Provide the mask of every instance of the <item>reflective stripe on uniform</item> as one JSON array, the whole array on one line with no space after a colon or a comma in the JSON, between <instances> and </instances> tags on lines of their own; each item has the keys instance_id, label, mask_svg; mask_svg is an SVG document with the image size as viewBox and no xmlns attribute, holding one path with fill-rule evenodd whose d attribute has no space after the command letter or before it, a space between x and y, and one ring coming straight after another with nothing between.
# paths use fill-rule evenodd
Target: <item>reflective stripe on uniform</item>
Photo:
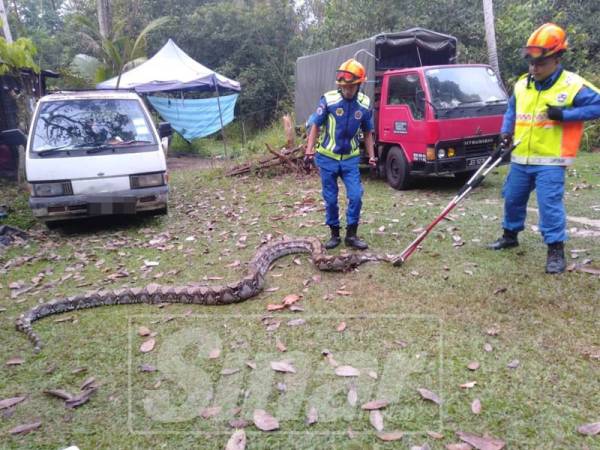
<instances>
[{"instance_id":1,"label":"reflective stripe on uniform","mask_svg":"<svg viewBox=\"0 0 600 450\"><path fill-rule=\"evenodd\" d=\"M523 157L512 155L511 157L511 161L519 164L542 165L556 165L565 166L572 165L575 161L576 157Z\"/></svg>"}]
</instances>

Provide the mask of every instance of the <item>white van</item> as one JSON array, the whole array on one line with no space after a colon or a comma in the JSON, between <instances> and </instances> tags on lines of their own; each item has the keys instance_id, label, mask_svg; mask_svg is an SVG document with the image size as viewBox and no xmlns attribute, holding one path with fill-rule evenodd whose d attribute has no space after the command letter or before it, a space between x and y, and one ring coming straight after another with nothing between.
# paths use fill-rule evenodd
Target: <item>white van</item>
<instances>
[{"instance_id":1,"label":"white van","mask_svg":"<svg viewBox=\"0 0 600 450\"><path fill-rule=\"evenodd\" d=\"M50 225L67 219L110 214L132 214L142 211L153 211L158 214L167 214L168 180L165 157L160 138L171 134L170 123L161 123L157 132L142 99L133 91L99 91L63 92L44 96L38 102L28 137L26 156L26 174L30 189L29 203L34 216Z\"/></svg>"}]
</instances>

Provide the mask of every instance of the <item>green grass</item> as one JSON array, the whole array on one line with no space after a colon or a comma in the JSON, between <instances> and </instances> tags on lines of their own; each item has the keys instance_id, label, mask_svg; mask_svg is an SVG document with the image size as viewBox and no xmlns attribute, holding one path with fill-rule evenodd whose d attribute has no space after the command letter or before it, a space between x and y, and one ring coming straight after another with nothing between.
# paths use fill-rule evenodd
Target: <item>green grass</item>
<instances>
[{"instance_id":1,"label":"green grass","mask_svg":"<svg viewBox=\"0 0 600 450\"><path fill-rule=\"evenodd\" d=\"M279 287L240 304L218 307L171 305L161 308L149 305L119 306L66 313L77 321L56 323L54 316L33 324L46 346L36 355L28 341L14 330L14 317L39 302L99 287L139 286L151 282L176 285L220 276L219 285L239 278L259 243L269 235L326 236L317 177L220 178L217 172L173 171L169 217L83 222L50 233L31 219L26 207L26 195L12 187L1 188L0 199L13 208L7 223L29 229L34 238L25 246L8 249L0 257L0 340L0 399L26 394L28 400L0 413L0 448L63 448L73 444L83 448L223 448L232 430L226 425L232 407L242 406L241 416L251 420L252 410L263 401L265 409L280 418L280 431L264 433L249 425L247 449L297 448L316 449L408 448L428 442L433 450L458 441L455 431L489 434L507 441L507 449L600 449L599 437L584 437L575 431L579 425L600 420L600 361L583 357L582 351L600 347L598 304L600 284L597 276L577 272L554 276L544 275L545 249L538 234L531 229L538 217L531 214L517 250L491 253L483 247L499 235L502 210L500 191L506 168L501 168L439 224L402 268L373 263L347 274L320 273L320 282L307 281L318 273L306 256L287 257L277 262L267 278L267 288ZM458 187L449 180L421 180L416 190L400 192L365 176L365 195L360 233L377 253L398 253L448 204ZM408 432L401 442L379 442L365 412L347 407L346 394L350 380L334 376L320 352L328 348L340 364L350 364L363 370L357 381L358 405L381 396L393 401L383 412L386 429ZM582 154L567 180L566 204L569 215L600 219L598 192L600 185L599 154ZM52 387L74 391L91 375L102 385L88 403L72 411L41 391ZM282 325L272 333L261 322L269 303L278 303L288 293L303 294L301 313L270 313ZM578 259L600 260L599 241L572 237L567 249L587 249ZM208 402L209 382L215 384L214 401L227 412L209 421L196 416ZM141 324L158 333L156 349L146 355L138 352L142 339L135 333ZM38 287L11 300L9 284L18 280L28 285L40 273L46 274ZM268 368L269 361L293 358L298 374L276 374ZM43 428L24 436L8 436L7 430L38 418ZM321 420L310 428L304 424L304 408L314 403L321 412ZM442 407L420 399L417 387L429 388L444 400ZM212 335L221 338L221 357L211 361L205 356L216 344L205 338ZM21 366L7 367L3 362L18 354L26 360ZM484 409L479 416L470 412L470 403L479 397ZM141 363L157 365L159 371L145 374L137 369ZM130 276L110 281L106 276L124 268ZM292 318L305 318L305 324L294 328L285 323ZM445 439L435 442L425 431L440 431ZM169 393L169 401L161 406L156 392ZM160 419L171 410L184 421ZM475 373L465 368L471 360L482 365ZM286 354L276 351L276 338L287 346ZM237 374L220 375L222 368L240 368ZM150 270L143 269L144 260L160 262ZM258 364L254 372L243 363L250 358ZM478 381L472 390L458 387L468 381ZM460 236L465 245L453 247L453 236ZM343 334L335 330L341 320L348 324ZM32 257L22 265L10 265L23 256ZM275 389L278 382L286 383L285 395ZM521 362L515 370L506 367L515 358ZM377 382L364 373L370 370L378 372ZM497 337L486 334L491 327L499 330ZM492 353L482 350L485 343L493 345ZM166 239L162 245L150 242L162 236ZM143 407L148 399L155 401L154 407ZM341 289L353 293L347 296L336 294ZM240 266L226 267L238 259Z\"/></svg>"}]
</instances>

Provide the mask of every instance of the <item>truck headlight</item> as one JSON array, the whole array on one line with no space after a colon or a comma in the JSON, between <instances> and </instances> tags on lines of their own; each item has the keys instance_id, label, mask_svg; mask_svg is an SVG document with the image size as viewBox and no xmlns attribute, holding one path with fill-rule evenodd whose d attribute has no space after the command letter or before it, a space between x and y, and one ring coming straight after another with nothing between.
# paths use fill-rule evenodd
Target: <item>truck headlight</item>
<instances>
[{"instance_id":1,"label":"truck headlight","mask_svg":"<svg viewBox=\"0 0 600 450\"><path fill-rule=\"evenodd\" d=\"M130 175L130 185L132 189L141 188L160 186L165 185L165 174L161 172L161 173L144 174L134 175Z\"/></svg>"},{"instance_id":2,"label":"truck headlight","mask_svg":"<svg viewBox=\"0 0 600 450\"><path fill-rule=\"evenodd\" d=\"M445 149L441 148L439 150L438 148L437 155L438 159L442 159L446 156L446 152Z\"/></svg>"},{"instance_id":3,"label":"truck headlight","mask_svg":"<svg viewBox=\"0 0 600 450\"><path fill-rule=\"evenodd\" d=\"M48 197L69 195L73 194L72 186L70 181L63 181L59 182L37 183L31 183L31 190L34 197Z\"/></svg>"}]
</instances>

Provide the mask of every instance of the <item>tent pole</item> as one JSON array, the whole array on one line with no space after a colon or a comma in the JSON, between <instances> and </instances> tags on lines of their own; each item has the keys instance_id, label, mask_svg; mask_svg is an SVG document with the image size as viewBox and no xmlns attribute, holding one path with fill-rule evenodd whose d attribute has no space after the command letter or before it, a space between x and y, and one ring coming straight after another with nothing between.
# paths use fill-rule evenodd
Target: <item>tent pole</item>
<instances>
[{"instance_id":1,"label":"tent pole","mask_svg":"<svg viewBox=\"0 0 600 450\"><path fill-rule=\"evenodd\" d=\"M213 79L215 84L215 89L217 96L217 101L218 105L219 113L221 128L221 132L223 140L224 150L226 160L227 158L227 153L226 138L224 130L220 100L220 95L218 87L218 82L216 76L213 75Z\"/></svg>"}]
</instances>

